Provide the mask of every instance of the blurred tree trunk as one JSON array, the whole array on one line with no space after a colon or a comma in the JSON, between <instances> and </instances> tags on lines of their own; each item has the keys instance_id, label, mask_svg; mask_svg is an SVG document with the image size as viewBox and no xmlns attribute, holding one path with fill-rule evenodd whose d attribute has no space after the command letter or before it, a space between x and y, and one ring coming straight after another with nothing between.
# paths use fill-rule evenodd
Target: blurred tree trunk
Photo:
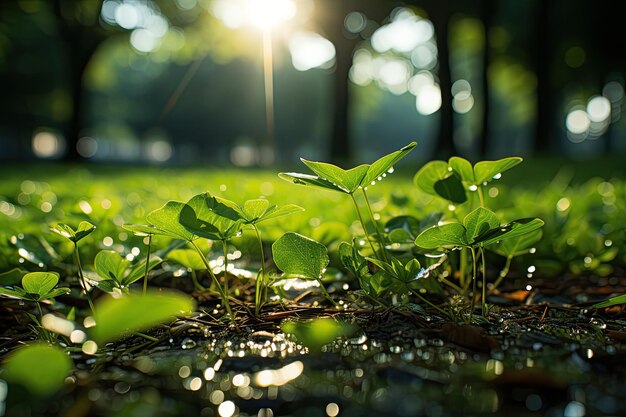
<instances>
[{"instance_id":1,"label":"blurred tree trunk","mask_svg":"<svg viewBox=\"0 0 626 417\"><path fill-rule=\"evenodd\" d=\"M440 110L440 117L439 136L435 151L435 157L438 159L448 159L449 157L457 154L457 150L453 138L453 122L452 95L451 90L452 84L449 57L449 43L448 39L449 31L449 24L451 13L451 9L448 1L435 1L423 2L426 9L429 13L435 32L439 63L438 74L442 102ZM423 3L419 1L415 3Z\"/></svg>"},{"instance_id":2,"label":"blurred tree trunk","mask_svg":"<svg viewBox=\"0 0 626 417\"><path fill-rule=\"evenodd\" d=\"M483 58L482 85L483 107L481 141L479 151L479 158L484 159L488 156L490 141L490 96L489 73L489 66L492 58L491 49L489 41L489 31L493 24L493 20L495 12L495 4L496 0L483 0L481 11L481 19L483 23L485 38Z\"/></svg>"},{"instance_id":3,"label":"blurred tree trunk","mask_svg":"<svg viewBox=\"0 0 626 417\"><path fill-rule=\"evenodd\" d=\"M64 133L67 144L67 149L64 159L68 161L79 161L84 158L78 153L77 144L84 126L85 102L84 74L90 60L99 45L103 42L107 35L100 26L99 16L103 0L95 0L89 5L94 12L88 25L78 21L76 8L81 8L80 1L54 0L53 7L57 20L59 35L65 46L67 83L67 88L72 101L70 118L65 127Z\"/></svg>"},{"instance_id":4,"label":"blurred tree trunk","mask_svg":"<svg viewBox=\"0 0 626 417\"><path fill-rule=\"evenodd\" d=\"M535 17L537 28L536 34L537 36L534 46L535 50L535 69L537 77L537 83L536 126L534 147L535 153L543 154L550 151L554 133L553 127L555 114L553 109L554 105L552 98L551 75L551 68L550 61L552 53L552 42L550 34L550 22L551 0L536 0L536 13Z\"/></svg>"},{"instance_id":5,"label":"blurred tree trunk","mask_svg":"<svg viewBox=\"0 0 626 417\"><path fill-rule=\"evenodd\" d=\"M331 141L330 146L330 160L335 163L341 163L349 161L352 156L350 144L350 105L351 107L349 73L351 68L354 49L362 40L358 35L348 36L344 28L344 20L348 13L355 11L365 14L367 18L381 23L397 5L392 2L377 0L317 0L316 5L316 11L318 15L318 23L324 35L334 44L336 51L336 63L333 75L334 81L333 99L334 106Z\"/></svg>"}]
</instances>

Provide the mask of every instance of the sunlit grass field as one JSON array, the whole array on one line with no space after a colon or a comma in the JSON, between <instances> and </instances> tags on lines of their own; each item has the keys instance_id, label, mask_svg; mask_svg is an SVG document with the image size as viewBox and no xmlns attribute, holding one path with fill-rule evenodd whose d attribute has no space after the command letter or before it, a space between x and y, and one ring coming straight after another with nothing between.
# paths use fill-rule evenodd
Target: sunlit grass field
<instances>
[{"instance_id":1,"label":"sunlit grass field","mask_svg":"<svg viewBox=\"0 0 626 417\"><path fill-rule=\"evenodd\" d=\"M93 258L98 250L114 247L121 252L130 252L139 241L121 228L123 224L144 223L146 214L171 200L186 201L197 193L206 192L241 203L249 199L266 198L273 204L298 204L306 211L270 221L263 226L265 240L274 241L286 231L295 231L314 238L327 245L349 238L359 227L354 206L347 196L319 189L296 185L278 178L278 170L266 169L198 168L115 165L69 166L58 164L4 165L0 179L0 220L3 258L0 265L5 270L16 264L18 256L11 256L18 248L12 246L10 237L22 234L40 236L54 244L57 239L48 229L55 222L74 224L86 219L98 227L90 238L92 244L85 247L87 261ZM502 221L523 217L540 217L546 222L543 239L538 246L537 261L543 260L546 274L567 269L576 272L610 273L609 264L626 264L624 229L626 225L625 173L618 158L583 162L567 161L563 159L529 160L509 172L488 189L487 206L497 211ZM413 176L419 167L412 167L410 163L402 163L394 173L368 190L376 216L383 224L394 216L409 215L421 218L435 211L443 211L449 218L463 214L463 207L451 211L446 202L422 193L413 183ZM306 167L292 168L286 169L307 172Z\"/></svg>"}]
</instances>

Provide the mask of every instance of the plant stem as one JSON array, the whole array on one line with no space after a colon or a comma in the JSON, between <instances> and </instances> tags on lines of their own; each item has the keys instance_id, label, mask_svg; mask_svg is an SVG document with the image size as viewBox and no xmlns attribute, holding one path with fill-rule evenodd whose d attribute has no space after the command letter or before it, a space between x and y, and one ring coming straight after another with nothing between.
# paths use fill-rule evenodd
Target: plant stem
<instances>
[{"instance_id":1,"label":"plant stem","mask_svg":"<svg viewBox=\"0 0 626 417\"><path fill-rule=\"evenodd\" d=\"M469 247L472 257L472 289L471 296L470 319L470 323L471 323L475 306L476 283L477 266L476 263L476 255L475 251L473 247Z\"/></svg>"},{"instance_id":2,"label":"plant stem","mask_svg":"<svg viewBox=\"0 0 626 417\"><path fill-rule=\"evenodd\" d=\"M261 258L261 277L257 276L255 292L255 314L258 318L260 311L261 306L265 299L265 278L266 274L265 265L265 258L263 245L259 229L253 224L253 228L256 234L257 239L259 246Z\"/></svg>"},{"instance_id":3,"label":"plant stem","mask_svg":"<svg viewBox=\"0 0 626 417\"><path fill-rule=\"evenodd\" d=\"M443 283L447 285L458 292L459 294L462 293L463 293L464 289L450 281L445 278L441 277L439 277L439 280Z\"/></svg>"},{"instance_id":4,"label":"plant stem","mask_svg":"<svg viewBox=\"0 0 626 417\"><path fill-rule=\"evenodd\" d=\"M372 250L374 256L377 256L377 253L373 245L368 232L362 216L360 211L356 200L353 194L350 194L360 222L364 231L365 236Z\"/></svg>"},{"instance_id":5,"label":"plant stem","mask_svg":"<svg viewBox=\"0 0 626 417\"><path fill-rule=\"evenodd\" d=\"M222 299L222 301L227 312L231 317L231 319L234 319L227 295L212 270L207 259L200 249L195 243L194 241L189 241L195 249L199 255L211 277L216 285ZM201 288L205 289L204 287Z\"/></svg>"},{"instance_id":6,"label":"plant stem","mask_svg":"<svg viewBox=\"0 0 626 417\"><path fill-rule=\"evenodd\" d=\"M76 263L77 263L79 279L84 291L85 291L92 314L95 315L95 309L91 295L87 287L86 283L84 279L78 248L76 242L74 242L74 252Z\"/></svg>"},{"instance_id":7,"label":"plant stem","mask_svg":"<svg viewBox=\"0 0 626 417\"><path fill-rule=\"evenodd\" d=\"M146 295L147 293L147 287L149 270L149 266L151 251L151 246L152 234L148 234L148 245L147 251L146 266L144 279L143 288L143 294Z\"/></svg>"},{"instance_id":8,"label":"plant stem","mask_svg":"<svg viewBox=\"0 0 626 417\"><path fill-rule=\"evenodd\" d=\"M481 245L480 249L480 253L482 262L481 266L482 274L482 294L481 299L482 309L482 313L483 317L486 317L487 313L486 308L486 289L487 285L486 273L485 256L485 252L483 247Z\"/></svg>"},{"instance_id":9,"label":"plant stem","mask_svg":"<svg viewBox=\"0 0 626 417\"><path fill-rule=\"evenodd\" d=\"M329 301L336 307L340 306L331 298L329 294L325 288L321 278L318 278L317 280L320 285L320 288L322 292L325 297Z\"/></svg>"},{"instance_id":10,"label":"plant stem","mask_svg":"<svg viewBox=\"0 0 626 417\"><path fill-rule=\"evenodd\" d=\"M195 289L202 291L206 290L206 288L201 285L198 280L197 277L196 271L192 269L191 274L192 283L193 283Z\"/></svg>"},{"instance_id":11,"label":"plant stem","mask_svg":"<svg viewBox=\"0 0 626 417\"><path fill-rule=\"evenodd\" d=\"M223 289L224 287L224 291L227 295L229 293L228 276L228 252L227 241L224 239L222 242L224 258L224 273L223 277L224 283Z\"/></svg>"},{"instance_id":12,"label":"plant stem","mask_svg":"<svg viewBox=\"0 0 626 417\"><path fill-rule=\"evenodd\" d=\"M467 253L467 247L462 247L459 254L459 282L461 287L463 288L463 292L467 291L469 284L466 279L466 275Z\"/></svg>"},{"instance_id":13,"label":"plant stem","mask_svg":"<svg viewBox=\"0 0 626 417\"><path fill-rule=\"evenodd\" d=\"M382 256L384 261L388 262L385 246L384 238L379 229L378 224L375 219L366 192L365 188L361 188L368 211L371 220L374 226L376 232L377 238Z\"/></svg>"},{"instance_id":14,"label":"plant stem","mask_svg":"<svg viewBox=\"0 0 626 417\"><path fill-rule=\"evenodd\" d=\"M481 207L485 208L484 196L483 194L482 185L481 185L477 187L477 191L479 198Z\"/></svg>"},{"instance_id":15,"label":"plant stem","mask_svg":"<svg viewBox=\"0 0 626 417\"><path fill-rule=\"evenodd\" d=\"M503 279L507 276L510 268L513 257L513 256L509 255L507 257L505 265L501 271L497 280L495 281L494 286L494 290L496 290L501 283Z\"/></svg>"}]
</instances>

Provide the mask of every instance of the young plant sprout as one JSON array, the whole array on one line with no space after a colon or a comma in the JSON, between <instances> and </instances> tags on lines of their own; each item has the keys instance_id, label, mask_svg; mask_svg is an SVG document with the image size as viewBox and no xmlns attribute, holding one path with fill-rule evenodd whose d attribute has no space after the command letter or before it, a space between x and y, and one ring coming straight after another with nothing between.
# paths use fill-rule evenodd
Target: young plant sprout
<instances>
[{"instance_id":1,"label":"young plant sprout","mask_svg":"<svg viewBox=\"0 0 626 417\"><path fill-rule=\"evenodd\" d=\"M374 217L366 191L367 187L383 179L389 172L393 172L393 166L406 155L416 146L416 142L412 142L399 150L382 157L371 164L365 164L346 170L329 163L309 161L304 159L300 159L315 175L296 173L280 173L278 177L297 184L314 186L346 194L350 196L367 240L374 255L381 260L388 260L383 236ZM378 254L374 247L354 194L358 189L362 192L369 216L375 230L379 248Z\"/></svg>"},{"instance_id":2,"label":"young plant sprout","mask_svg":"<svg viewBox=\"0 0 626 417\"><path fill-rule=\"evenodd\" d=\"M43 330L43 335L47 335L46 331L41 326L41 321L43 317L43 312L40 305L40 301L49 300L61 295L69 294L70 289L65 287L59 288L55 288L59 280L59 274L55 272L32 272L24 275L21 280L21 287L17 286L10 288L0 287L0 295L15 298L26 301L30 301L36 304L39 314L39 320L33 319L37 327Z\"/></svg>"},{"instance_id":3,"label":"young plant sprout","mask_svg":"<svg viewBox=\"0 0 626 417\"><path fill-rule=\"evenodd\" d=\"M79 222L79 227L75 230L70 226L66 224L60 223L51 226L50 230L64 237L72 242L74 246L74 253L75 259L78 269L79 280L88 300L92 313L95 314L95 310L92 298L84 278L80 257L77 244L82 239L95 230L96 226L86 221Z\"/></svg>"}]
</instances>

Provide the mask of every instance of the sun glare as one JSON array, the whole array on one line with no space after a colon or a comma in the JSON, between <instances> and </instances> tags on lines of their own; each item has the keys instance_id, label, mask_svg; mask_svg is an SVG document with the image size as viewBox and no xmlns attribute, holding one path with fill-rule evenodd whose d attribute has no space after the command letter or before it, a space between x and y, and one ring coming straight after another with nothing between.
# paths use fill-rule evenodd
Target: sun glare
<instances>
[{"instance_id":1,"label":"sun glare","mask_svg":"<svg viewBox=\"0 0 626 417\"><path fill-rule=\"evenodd\" d=\"M283 22L287 21L294 17L296 13L296 6L292 0L247 0L245 3L245 9L248 20L252 25L264 30L269 30Z\"/></svg>"}]
</instances>

